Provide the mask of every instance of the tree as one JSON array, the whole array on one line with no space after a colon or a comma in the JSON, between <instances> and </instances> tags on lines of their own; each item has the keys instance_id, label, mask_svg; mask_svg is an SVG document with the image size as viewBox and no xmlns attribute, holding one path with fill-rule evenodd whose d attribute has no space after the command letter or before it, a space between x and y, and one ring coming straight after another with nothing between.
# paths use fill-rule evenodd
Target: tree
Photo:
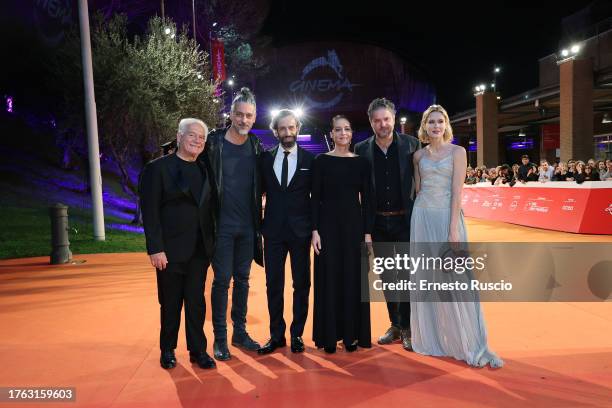
<instances>
[{"instance_id":1,"label":"tree","mask_svg":"<svg viewBox=\"0 0 612 408\"><path fill-rule=\"evenodd\" d=\"M188 116L197 117L208 123L216 123L216 117L219 110L214 98L214 85L209 82L210 70L206 55L186 34L185 29L178 32L173 22L157 17L150 19L147 32L142 38L137 36L129 38L126 30L127 20L126 15L116 15L107 21L100 15L96 15L91 31L93 69L99 134L101 149L112 157L120 172L122 185L125 191L135 193L136 188L128 170L136 157L139 162L146 162L159 150L159 145L174 138L179 119ZM73 31L60 51L53 67L64 94L61 123L63 135L83 133L83 98L80 47L80 39L77 32Z\"/></svg>"},{"instance_id":2,"label":"tree","mask_svg":"<svg viewBox=\"0 0 612 408\"><path fill-rule=\"evenodd\" d=\"M213 30L210 34L214 37L222 40L224 44L226 68L228 73L237 77L241 85L252 85L257 77L265 74L270 70L261 54L268 45L270 39L259 35L262 26L269 13L271 5L270 0L253 0L248 2L236 0L196 0L196 8L204 18L200 20L204 25L206 30ZM217 22L217 27L212 29L212 23Z\"/></svg>"}]
</instances>

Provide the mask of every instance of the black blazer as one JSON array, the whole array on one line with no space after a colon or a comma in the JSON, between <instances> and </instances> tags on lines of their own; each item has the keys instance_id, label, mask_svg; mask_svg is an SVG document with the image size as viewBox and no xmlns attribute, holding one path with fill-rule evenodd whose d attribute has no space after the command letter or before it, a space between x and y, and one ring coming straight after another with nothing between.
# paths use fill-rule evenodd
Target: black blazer
<instances>
[{"instance_id":1,"label":"black blazer","mask_svg":"<svg viewBox=\"0 0 612 408\"><path fill-rule=\"evenodd\" d=\"M402 201L406 212L405 217L408 227L410 226L410 222L415 196L413 157L414 151L421 149L421 143L416 137L408 135L401 134L394 132L393 138L397 145L400 170L401 192ZM366 158L369 161L371 169L371 189L373 197L376 197L376 185L374 165L374 153L375 135L355 145L355 153Z\"/></svg>"},{"instance_id":2,"label":"black blazer","mask_svg":"<svg viewBox=\"0 0 612 408\"><path fill-rule=\"evenodd\" d=\"M210 182L212 173L207 160L195 160L202 170L205 180L200 197L194 197L189 186L189 180L185 179L181 172L179 158L174 153L149 162L145 167L140 178L139 188L147 250L148 255L164 251L169 262L185 262L194 256L197 244L198 232L201 232L204 243L205 254L200 254L211 260L214 251L215 239L215 219L216 195L214 184Z\"/></svg>"},{"instance_id":3,"label":"black blazer","mask_svg":"<svg viewBox=\"0 0 612 408\"><path fill-rule=\"evenodd\" d=\"M266 203L262 228L264 238L271 238L282 239L287 230L291 231L297 238L303 238L311 236L312 230L310 197L312 184L312 168L314 155L298 146L297 151L297 164L295 173L288 185L286 190L282 189L273 168L274 162L279 146L266 151L262 155L262 172L263 188L266 195Z\"/></svg>"}]
</instances>

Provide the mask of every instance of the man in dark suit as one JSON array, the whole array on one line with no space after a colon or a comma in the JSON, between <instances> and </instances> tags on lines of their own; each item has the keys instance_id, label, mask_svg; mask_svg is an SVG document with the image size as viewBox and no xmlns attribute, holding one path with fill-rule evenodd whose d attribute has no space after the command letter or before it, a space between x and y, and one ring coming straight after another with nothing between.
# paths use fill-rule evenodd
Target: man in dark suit
<instances>
[{"instance_id":1,"label":"man in dark suit","mask_svg":"<svg viewBox=\"0 0 612 408\"><path fill-rule=\"evenodd\" d=\"M205 316L204 284L208 267L214 251L215 230L214 209L216 199L211 180L211 172L206 160L199 160L198 156L204 149L208 128L201 120L189 118L180 121L177 137L177 151L148 163L145 167L140 180L139 187L147 249L151 263L157 270L158 296L161 314L160 346L161 352L160 365L167 370L176 366L175 352L183 303L185 307L186 338L191 362L195 362L202 368L215 368L215 362L206 352L207 343L203 328Z\"/></svg>"},{"instance_id":2,"label":"man in dark suit","mask_svg":"<svg viewBox=\"0 0 612 408\"><path fill-rule=\"evenodd\" d=\"M283 316L284 305L285 265L287 254L290 254L293 289L293 319L290 329L292 352L299 353L305 351L302 336L308 312L308 299L310 287L310 245L312 229L311 222L311 206L310 199L312 166L314 155L298 146L296 142L301 123L297 114L291 110L283 109L273 117L270 127L279 141L278 145L262 155L262 178L266 199L266 203L262 231L265 241L264 255L267 289L268 308L270 316L270 340L258 350L258 354L267 354L286 345L285 333L286 325Z\"/></svg>"},{"instance_id":3,"label":"man in dark suit","mask_svg":"<svg viewBox=\"0 0 612 408\"><path fill-rule=\"evenodd\" d=\"M412 157L414 152L422 147L416 137L397 133L394 129L396 112L394 104L385 98L377 98L370 103L368 110L369 120L375 135L355 145L355 153L367 158L371 165L371 181L376 203L376 216L372 238L374 242L408 242L410 238L410 221L415 195L413 162ZM406 299L398 299L397 295L385 292L391 327L378 340L378 344L389 344L400 339L405 350L411 350L410 315L410 302ZM387 271L382 277L385 282L395 282L399 279L396 271ZM384 256L394 256L392 253Z\"/></svg>"}]
</instances>

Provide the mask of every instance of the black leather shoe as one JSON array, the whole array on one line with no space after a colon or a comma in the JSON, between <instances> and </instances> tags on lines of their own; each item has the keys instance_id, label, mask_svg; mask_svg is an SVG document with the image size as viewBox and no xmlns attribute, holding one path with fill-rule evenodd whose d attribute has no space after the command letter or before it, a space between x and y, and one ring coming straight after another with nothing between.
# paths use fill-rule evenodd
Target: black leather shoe
<instances>
[{"instance_id":1,"label":"black leather shoe","mask_svg":"<svg viewBox=\"0 0 612 408\"><path fill-rule=\"evenodd\" d=\"M278 348L287 346L286 345L286 341L284 338L281 340L277 340L271 339L266 342L262 347L257 350L257 353L261 355L269 354L273 352Z\"/></svg>"},{"instance_id":2,"label":"black leather shoe","mask_svg":"<svg viewBox=\"0 0 612 408\"><path fill-rule=\"evenodd\" d=\"M294 353L301 353L305 351L304 343L301 337L297 336L298 337L292 337L291 340L291 351Z\"/></svg>"},{"instance_id":3,"label":"black leather shoe","mask_svg":"<svg viewBox=\"0 0 612 408\"><path fill-rule=\"evenodd\" d=\"M400 335L403 348L408 351L412 351L413 350L411 340L411 333L409 329L402 329Z\"/></svg>"},{"instance_id":4,"label":"black leather shoe","mask_svg":"<svg viewBox=\"0 0 612 408\"><path fill-rule=\"evenodd\" d=\"M391 326L386 332L384 335L380 336L378 340L378 344L384 345L391 344L396 341L400 339L400 330L399 328L395 326Z\"/></svg>"},{"instance_id":5,"label":"black leather shoe","mask_svg":"<svg viewBox=\"0 0 612 408\"><path fill-rule=\"evenodd\" d=\"M243 349L247 351L257 351L261 348L260 344L255 341L246 333L240 337L232 337L232 345L239 348Z\"/></svg>"},{"instance_id":6,"label":"black leather shoe","mask_svg":"<svg viewBox=\"0 0 612 408\"><path fill-rule=\"evenodd\" d=\"M336 346L332 346L330 347L324 347L324 351L329 354L332 354L336 352Z\"/></svg>"},{"instance_id":7,"label":"black leather shoe","mask_svg":"<svg viewBox=\"0 0 612 408\"><path fill-rule=\"evenodd\" d=\"M230 353L226 342L214 342L213 348L214 356L215 359L221 361L226 361L231 359L231 355Z\"/></svg>"},{"instance_id":8,"label":"black leather shoe","mask_svg":"<svg viewBox=\"0 0 612 408\"><path fill-rule=\"evenodd\" d=\"M204 369L208 369L215 368L216 364L214 360L204 351L200 352L190 352L189 354L190 358L190 362L196 362L200 368Z\"/></svg>"},{"instance_id":9,"label":"black leather shoe","mask_svg":"<svg viewBox=\"0 0 612 408\"><path fill-rule=\"evenodd\" d=\"M165 369L170 369L175 367L176 365L176 359L174 350L170 350L168 351L163 351L161 352L160 361L161 367Z\"/></svg>"}]
</instances>

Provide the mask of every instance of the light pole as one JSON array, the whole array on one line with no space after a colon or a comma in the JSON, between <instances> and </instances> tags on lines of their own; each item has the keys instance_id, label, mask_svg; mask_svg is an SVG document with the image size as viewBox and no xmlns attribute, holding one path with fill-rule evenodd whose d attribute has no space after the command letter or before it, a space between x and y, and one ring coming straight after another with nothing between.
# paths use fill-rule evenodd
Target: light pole
<instances>
[{"instance_id":1,"label":"light pole","mask_svg":"<svg viewBox=\"0 0 612 408\"><path fill-rule=\"evenodd\" d=\"M196 24L195 5L195 0L192 0L192 9L193 27L193 38L197 43L196 34Z\"/></svg>"},{"instance_id":2,"label":"light pole","mask_svg":"<svg viewBox=\"0 0 612 408\"><path fill-rule=\"evenodd\" d=\"M102 179L101 175L97 120L93 76L89 22L88 7L87 0L78 0L80 30L84 88L86 125L88 138L88 150L90 182L93 216L93 224L94 240L99 241L105 241L105 231L102 192Z\"/></svg>"}]
</instances>

